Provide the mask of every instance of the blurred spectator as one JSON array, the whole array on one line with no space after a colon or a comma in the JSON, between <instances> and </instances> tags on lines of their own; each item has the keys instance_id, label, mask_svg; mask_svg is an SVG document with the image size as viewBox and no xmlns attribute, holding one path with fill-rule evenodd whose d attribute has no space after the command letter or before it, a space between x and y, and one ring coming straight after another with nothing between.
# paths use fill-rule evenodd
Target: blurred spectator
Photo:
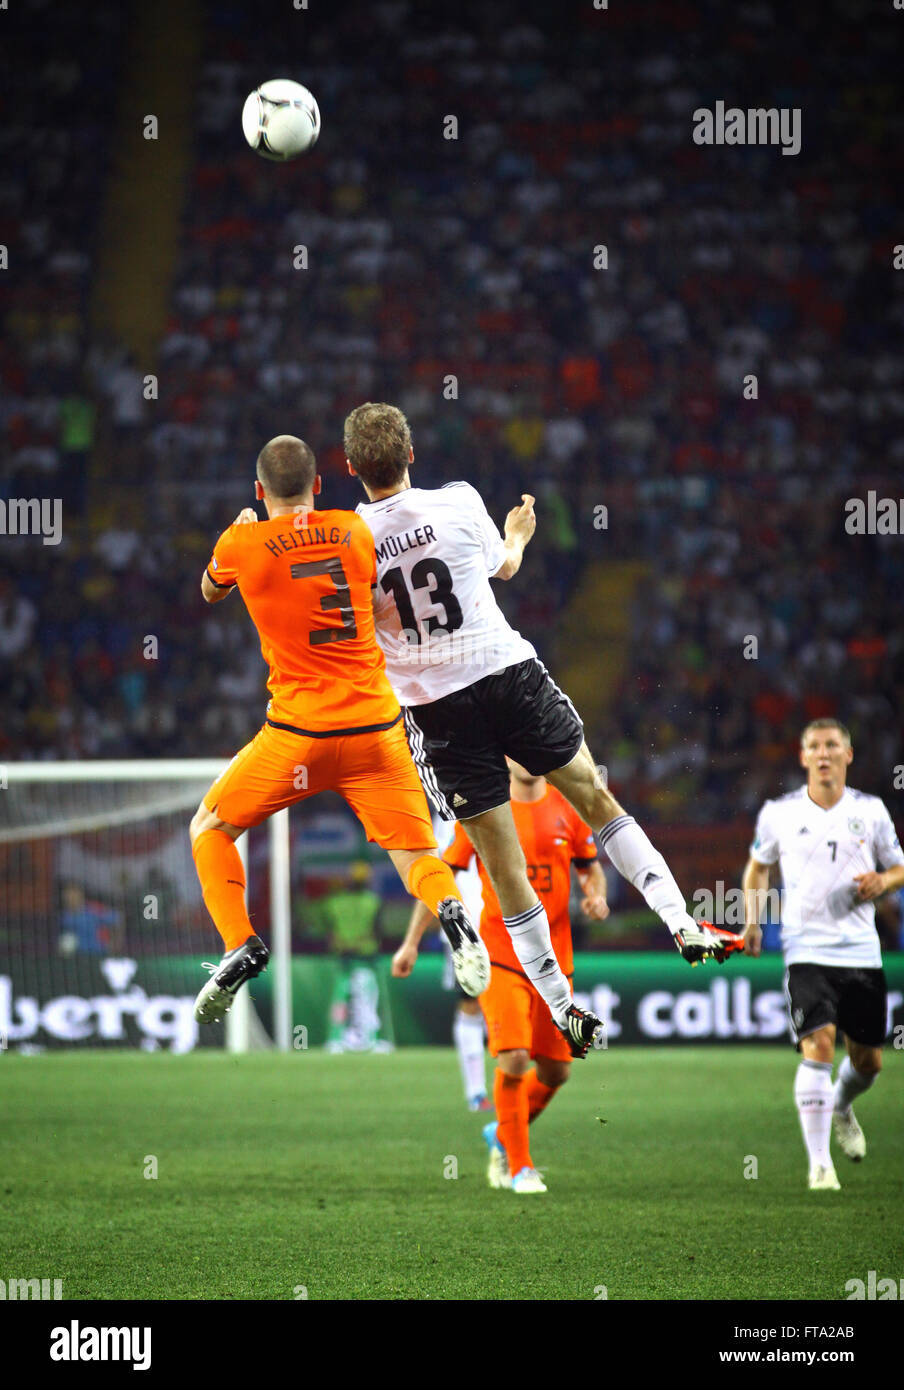
<instances>
[{"instance_id":1,"label":"blurred spectator","mask_svg":"<svg viewBox=\"0 0 904 1390\"><path fill-rule=\"evenodd\" d=\"M82 886L75 882L64 885L62 895L61 931L59 945L61 953L68 956L77 953L91 955L113 955L122 948L123 926L122 914L98 902L88 899Z\"/></svg>"},{"instance_id":2,"label":"blurred spectator","mask_svg":"<svg viewBox=\"0 0 904 1390\"><path fill-rule=\"evenodd\" d=\"M370 867L365 861L359 861L351 865L347 883L338 885L316 903L316 927L312 928L312 935L323 937L328 951L334 955L359 959L367 959L378 954L383 943L381 922L382 900L370 887Z\"/></svg>"}]
</instances>

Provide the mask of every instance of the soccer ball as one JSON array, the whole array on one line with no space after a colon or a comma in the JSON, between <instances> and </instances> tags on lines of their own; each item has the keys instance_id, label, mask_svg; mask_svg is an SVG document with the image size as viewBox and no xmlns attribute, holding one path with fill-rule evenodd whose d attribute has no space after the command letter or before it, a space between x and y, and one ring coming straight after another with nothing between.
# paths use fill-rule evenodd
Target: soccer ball
<instances>
[{"instance_id":1,"label":"soccer ball","mask_svg":"<svg viewBox=\"0 0 904 1390\"><path fill-rule=\"evenodd\" d=\"M296 82L288 79L274 79L264 83L249 95L244 105L242 116L243 131L248 144L265 158L282 162L293 159L313 147L320 133L320 114L316 100L308 89Z\"/></svg>"}]
</instances>

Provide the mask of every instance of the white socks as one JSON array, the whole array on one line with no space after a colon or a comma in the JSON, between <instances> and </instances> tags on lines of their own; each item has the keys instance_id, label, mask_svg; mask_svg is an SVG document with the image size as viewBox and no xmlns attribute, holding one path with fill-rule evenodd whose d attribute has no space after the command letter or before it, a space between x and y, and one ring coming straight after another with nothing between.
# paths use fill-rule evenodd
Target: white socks
<instances>
[{"instance_id":1,"label":"white socks","mask_svg":"<svg viewBox=\"0 0 904 1390\"><path fill-rule=\"evenodd\" d=\"M453 1037L458 1057L466 1098L469 1103L487 1094L485 1070L484 1023L482 1014L468 1014L457 1009L453 1024Z\"/></svg>"},{"instance_id":2,"label":"white socks","mask_svg":"<svg viewBox=\"0 0 904 1390\"><path fill-rule=\"evenodd\" d=\"M572 1001L572 992L568 981L559 966L552 947L548 919L542 902L538 900L532 907L513 917L504 917L503 921L511 939L515 954L526 976L544 999L555 1022L560 1025Z\"/></svg>"},{"instance_id":3,"label":"white socks","mask_svg":"<svg viewBox=\"0 0 904 1390\"><path fill-rule=\"evenodd\" d=\"M865 1075L859 1072L853 1067L850 1057L846 1056L839 1067L833 1095L833 1110L842 1113L846 1113L857 1096L868 1090L875 1080L875 1074Z\"/></svg>"},{"instance_id":4,"label":"white socks","mask_svg":"<svg viewBox=\"0 0 904 1390\"><path fill-rule=\"evenodd\" d=\"M628 815L620 815L605 825L596 835L600 848L605 850L616 870L639 890L649 906L661 917L673 935L687 925L688 914L685 901L661 853L655 849L643 829Z\"/></svg>"},{"instance_id":5,"label":"white socks","mask_svg":"<svg viewBox=\"0 0 904 1390\"><path fill-rule=\"evenodd\" d=\"M794 1082L794 1095L811 1170L814 1166L831 1167L830 1146L831 1117L833 1107L832 1064L804 1060L799 1063Z\"/></svg>"}]
</instances>

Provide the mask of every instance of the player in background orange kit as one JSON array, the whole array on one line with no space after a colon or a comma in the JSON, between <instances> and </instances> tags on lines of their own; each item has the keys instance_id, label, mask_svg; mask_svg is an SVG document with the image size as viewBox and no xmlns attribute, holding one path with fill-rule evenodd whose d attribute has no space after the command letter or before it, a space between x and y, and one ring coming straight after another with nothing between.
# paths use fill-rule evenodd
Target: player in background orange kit
<instances>
[{"instance_id":1,"label":"player in background orange kit","mask_svg":"<svg viewBox=\"0 0 904 1390\"><path fill-rule=\"evenodd\" d=\"M201 1023L222 1020L242 984L265 969L270 953L251 927L244 900L245 878L235 840L246 830L283 808L327 789L340 793L362 823L368 837L387 850L407 890L437 916L451 943L457 979L468 994L478 995L489 978L488 953L468 920L450 869L439 858L424 792L408 748L400 707L387 680L383 655L376 642L372 606L376 561L373 537L365 522L351 510L313 510L321 484L312 451L301 439L284 435L272 439L258 455L255 496L266 505L268 519L262 523L248 507L220 537L202 581L202 597L214 604L238 586L260 638L262 653L270 669L267 719L255 738L240 751L208 791L190 825L192 850L205 902L227 950L195 1002L195 1016Z\"/></svg>"},{"instance_id":2,"label":"player in background orange kit","mask_svg":"<svg viewBox=\"0 0 904 1390\"><path fill-rule=\"evenodd\" d=\"M490 1151L488 1178L491 1185L524 1195L548 1191L530 1156L528 1129L570 1074L572 1053L533 985L526 977L515 954L490 877L478 857L484 907L479 925L493 965L489 986L479 999L487 1023L490 1050L497 1062L494 1091L497 1119L483 1129ZM595 836L562 795L541 776L533 776L509 758L511 802L517 834L527 862L528 877L547 911L553 948L562 971L572 981L573 954L569 908L571 865L575 866L584 895L582 909L587 916L599 921L608 916L605 879L598 861ZM421 937L431 921L427 909L417 903L403 943L393 958L392 974L404 977L412 972ZM466 869L476 853L460 821L443 859L455 870Z\"/></svg>"}]
</instances>

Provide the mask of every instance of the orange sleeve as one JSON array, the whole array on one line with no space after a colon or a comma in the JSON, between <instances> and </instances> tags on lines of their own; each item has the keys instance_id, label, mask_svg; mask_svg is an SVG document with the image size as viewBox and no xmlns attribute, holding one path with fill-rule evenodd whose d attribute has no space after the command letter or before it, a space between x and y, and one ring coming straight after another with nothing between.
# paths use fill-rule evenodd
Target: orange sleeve
<instances>
[{"instance_id":1,"label":"orange sleeve","mask_svg":"<svg viewBox=\"0 0 904 1390\"><path fill-rule=\"evenodd\" d=\"M208 577L219 587L230 587L236 583L238 578L238 543L236 533L239 528L234 524L223 532L216 544L208 568Z\"/></svg>"},{"instance_id":2,"label":"orange sleeve","mask_svg":"<svg viewBox=\"0 0 904 1390\"><path fill-rule=\"evenodd\" d=\"M474 848L466 833L460 823L456 823L454 837L451 843L442 856L444 861L452 868L465 869L469 866L474 856Z\"/></svg>"},{"instance_id":3,"label":"orange sleeve","mask_svg":"<svg viewBox=\"0 0 904 1390\"><path fill-rule=\"evenodd\" d=\"M572 860L581 861L594 860L598 858L598 847L596 839L590 826L582 820L574 809L570 807L571 851Z\"/></svg>"}]
</instances>

